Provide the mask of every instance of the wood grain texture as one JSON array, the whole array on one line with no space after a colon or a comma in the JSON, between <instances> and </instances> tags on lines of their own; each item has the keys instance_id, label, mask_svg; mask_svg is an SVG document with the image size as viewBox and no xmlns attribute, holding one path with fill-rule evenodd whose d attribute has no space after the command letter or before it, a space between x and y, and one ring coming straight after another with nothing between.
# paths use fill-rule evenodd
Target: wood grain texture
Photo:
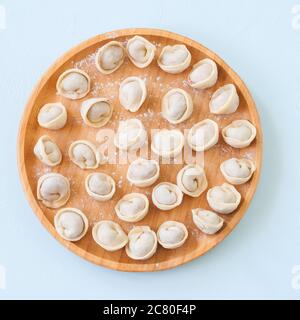
<instances>
[{"instance_id":1,"label":"wood grain texture","mask_svg":"<svg viewBox=\"0 0 300 320\"><path fill-rule=\"evenodd\" d=\"M261 169L262 157L262 132L259 117L253 100L246 86L236 73L218 56L200 44L190 39L167 31L154 29L126 29L107 33L93 38L72 49L59 59L44 75L33 92L27 104L20 126L18 145L18 163L21 180L30 205L44 226L57 240L74 253L98 265L122 271L154 271L172 268L190 261L202 255L219 243L233 230L247 210L256 189ZM100 95L109 98L114 107L113 117L106 127L115 129L120 119L137 117L142 120L147 130L154 128L174 128L187 129L200 120L208 118L216 121L221 129L235 119L248 119L257 127L257 137L249 147L244 149L235 149L225 144L221 136L218 145L205 152L204 161L209 187L221 184L225 181L219 169L220 163L229 157L251 157L256 164L257 169L249 183L236 187L242 196L242 201L238 209L230 215L222 215L226 222L224 228L215 235L209 236L202 233L193 225L190 209L199 207L208 208L206 192L198 198L185 197L182 205L168 212L161 211L153 206L150 195L152 187L141 189L130 185L126 179L127 165L104 165L96 170L82 170L70 162L67 153L69 145L76 139L86 139L96 143L97 129L85 126L80 116L80 105L84 99L73 101L56 96L55 84L60 74L67 69L76 66L87 72L92 80L92 90L86 98ZM132 228L132 224L120 221L114 212L114 206L123 195L131 192L144 192L149 198L151 208L146 218L133 225L149 225L155 232L161 223L167 220L177 220L185 223L189 232L188 240L182 247L175 250L167 250L159 246L157 252L151 259L140 262L128 258L124 249L113 253L104 251L92 239L91 230L94 223L102 219L111 219L118 222L127 232ZM110 75L101 75L96 69L93 59L97 49L112 39L124 41L135 35L144 36L158 46L157 57L164 45L184 43L192 53L192 64L186 71L178 75L168 74L159 69L155 60L145 69L138 69L127 59L120 69ZM36 200L36 189L38 177L49 171L62 173L71 180L71 197L66 206L79 208L88 216L90 225L87 235L80 242L73 243L63 240L56 232L53 225L55 210L48 209ZM180 87L191 93L194 103L193 116L182 124L175 126L171 125L160 116L160 99L172 87ZM123 109L118 102L118 88L121 81L132 74L146 79L148 90L148 97L142 107L136 114L132 114ZM230 82L236 85L240 99L240 105L238 111L232 115L218 116L209 113L208 104L211 94L220 86ZM206 56L212 59L218 64L219 76L216 85L206 90L196 90L187 86L185 81L192 65ZM93 171L109 173L114 178L118 186L116 194L111 201L104 203L96 202L88 196L84 188L84 178ZM36 119L39 110L45 103L59 101L65 104L68 114L68 123L62 130L50 131L39 127ZM37 160L33 153L33 148L39 136L46 134L55 140L63 153L63 163L51 170ZM176 183L176 176L182 165L171 165L161 164L161 177L157 183L164 181Z\"/></svg>"}]
</instances>

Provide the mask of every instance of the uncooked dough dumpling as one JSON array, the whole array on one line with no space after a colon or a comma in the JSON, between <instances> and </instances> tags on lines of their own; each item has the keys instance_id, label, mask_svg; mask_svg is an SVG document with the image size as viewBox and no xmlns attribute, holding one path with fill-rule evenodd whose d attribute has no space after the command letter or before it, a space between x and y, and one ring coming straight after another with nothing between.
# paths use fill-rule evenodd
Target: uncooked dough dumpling
<instances>
[{"instance_id":1,"label":"uncooked dough dumpling","mask_svg":"<svg viewBox=\"0 0 300 320\"><path fill-rule=\"evenodd\" d=\"M68 179L62 175L57 173L49 173L40 177L37 184L37 197L46 207L51 208L59 208L65 205L69 199L70 195L70 184Z\"/></svg>"},{"instance_id":2,"label":"uncooked dough dumpling","mask_svg":"<svg viewBox=\"0 0 300 320\"><path fill-rule=\"evenodd\" d=\"M234 185L239 185L245 183L250 180L252 176L255 171L255 164L250 160L245 158L243 159L232 158L225 161L220 165L220 169L223 175L228 182Z\"/></svg>"},{"instance_id":3,"label":"uncooked dough dumpling","mask_svg":"<svg viewBox=\"0 0 300 320\"><path fill-rule=\"evenodd\" d=\"M181 153L184 146L184 137L181 131L177 129L170 129L172 130L165 129L161 129L163 130L159 130L153 134L153 137L151 145L151 149L155 154L164 158L171 158L175 157Z\"/></svg>"},{"instance_id":4,"label":"uncooked dough dumpling","mask_svg":"<svg viewBox=\"0 0 300 320\"><path fill-rule=\"evenodd\" d=\"M127 172L127 180L134 185L140 187L147 187L155 183L159 177L160 173L160 169L159 164L156 160L151 160L140 158L138 158L130 164L130 165Z\"/></svg>"},{"instance_id":5,"label":"uncooked dough dumpling","mask_svg":"<svg viewBox=\"0 0 300 320\"><path fill-rule=\"evenodd\" d=\"M112 177L106 174L98 172L99 173L95 173L89 174L86 178L85 183L85 187L88 194L94 199L101 202L110 200L113 196L115 193L116 189L115 182Z\"/></svg>"},{"instance_id":6,"label":"uncooked dough dumpling","mask_svg":"<svg viewBox=\"0 0 300 320\"><path fill-rule=\"evenodd\" d=\"M49 103L44 105L40 110L38 116L38 122L41 127L52 130L56 130L60 129L64 127L67 121L67 114L65 106L61 103L57 102L53 103Z\"/></svg>"},{"instance_id":7,"label":"uncooked dough dumpling","mask_svg":"<svg viewBox=\"0 0 300 320\"><path fill-rule=\"evenodd\" d=\"M221 87L214 92L209 103L209 108L211 113L218 114L230 114L234 113L237 109L239 105L239 97L237 93L236 88L234 84L228 84Z\"/></svg>"},{"instance_id":8,"label":"uncooked dough dumpling","mask_svg":"<svg viewBox=\"0 0 300 320\"><path fill-rule=\"evenodd\" d=\"M116 204L115 209L116 213L119 218L120 219L127 222L137 222L142 220L147 214L149 210L149 201L147 197L143 194L139 193L129 193L131 194L127 194Z\"/></svg>"},{"instance_id":9,"label":"uncooked dough dumpling","mask_svg":"<svg viewBox=\"0 0 300 320\"><path fill-rule=\"evenodd\" d=\"M66 240L73 242L78 241L84 237L87 232L88 228L88 220L84 213L78 209L72 208L63 208L57 212L54 218L54 223L56 230L61 237Z\"/></svg>"},{"instance_id":10,"label":"uncooked dough dumpling","mask_svg":"<svg viewBox=\"0 0 300 320\"><path fill-rule=\"evenodd\" d=\"M184 90L179 88L175 88L167 92L165 96L163 97L161 105L162 111L162 116L168 121L173 124L177 124L182 122L188 119L191 115L193 111L193 102L191 96Z\"/></svg>"},{"instance_id":11,"label":"uncooked dough dumpling","mask_svg":"<svg viewBox=\"0 0 300 320\"><path fill-rule=\"evenodd\" d=\"M110 119L112 115L113 109L112 105L109 103L108 99L104 98L93 98L84 101L81 106L81 115L85 124L91 127L98 128L102 127L107 124Z\"/></svg>"},{"instance_id":12,"label":"uncooked dough dumpling","mask_svg":"<svg viewBox=\"0 0 300 320\"><path fill-rule=\"evenodd\" d=\"M131 151L136 150L143 147L146 143L148 138L147 136L147 132L144 127L142 123L139 119L132 119L127 120L123 121L120 121L118 129L115 135L114 142L115 146L122 150L126 150Z\"/></svg>"},{"instance_id":13,"label":"uncooked dough dumpling","mask_svg":"<svg viewBox=\"0 0 300 320\"><path fill-rule=\"evenodd\" d=\"M216 63L212 60L207 58L205 58L194 65L193 68L188 77L188 81L191 87L198 89L204 89L212 87L217 81L218 75L218 71Z\"/></svg>"},{"instance_id":14,"label":"uncooked dough dumpling","mask_svg":"<svg viewBox=\"0 0 300 320\"><path fill-rule=\"evenodd\" d=\"M115 41L111 41L106 44L99 49L97 53L96 58L95 60L97 69L103 74L110 74L117 70L123 63L125 58L125 50L123 46L120 42Z\"/></svg>"},{"instance_id":15,"label":"uncooked dough dumpling","mask_svg":"<svg viewBox=\"0 0 300 320\"><path fill-rule=\"evenodd\" d=\"M51 140L51 138L46 135L40 137L36 144L34 148L34 153L39 160L43 163L51 167L57 166L57 165L61 163L62 159L62 154L59 148L56 143Z\"/></svg>"},{"instance_id":16,"label":"uncooked dough dumpling","mask_svg":"<svg viewBox=\"0 0 300 320\"><path fill-rule=\"evenodd\" d=\"M191 148L196 151L201 152L209 149L214 146L218 142L219 138L219 129L217 124L214 120L206 119L202 121L195 124L190 130L188 134L187 140L190 147Z\"/></svg>"},{"instance_id":17,"label":"uncooked dough dumpling","mask_svg":"<svg viewBox=\"0 0 300 320\"><path fill-rule=\"evenodd\" d=\"M145 100L147 95L147 91L145 83L142 79L141 79L137 77L133 76L127 78L121 82L119 90L119 99L122 106L127 110L131 112L135 112L139 110L140 106L141 107Z\"/></svg>"},{"instance_id":18,"label":"uncooked dough dumpling","mask_svg":"<svg viewBox=\"0 0 300 320\"><path fill-rule=\"evenodd\" d=\"M192 215L193 221L199 230L200 229L203 233L211 235L216 233L222 228L224 223L224 219L220 217L215 213L211 211L199 208L192 210Z\"/></svg>"},{"instance_id":19,"label":"uncooked dough dumpling","mask_svg":"<svg viewBox=\"0 0 300 320\"><path fill-rule=\"evenodd\" d=\"M161 246L167 249L175 249L181 247L185 242L188 236L188 231L185 225L182 223L175 221L167 221L163 223L162 223L159 228L157 232L157 236L158 242Z\"/></svg>"},{"instance_id":20,"label":"uncooked dough dumpling","mask_svg":"<svg viewBox=\"0 0 300 320\"><path fill-rule=\"evenodd\" d=\"M56 88L58 94L66 98L73 100L81 99L89 93L91 84L90 78L88 74L83 71L79 69L70 69L61 74L57 81Z\"/></svg>"},{"instance_id":21,"label":"uncooked dough dumpling","mask_svg":"<svg viewBox=\"0 0 300 320\"><path fill-rule=\"evenodd\" d=\"M129 257L136 260L145 260L151 258L155 253L157 249L157 238L156 233L147 226L139 226L134 228L129 232L128 237L129 241L126 247L126 252Z\"/></svg>"},{"instance_id":22,"label":"uncooked dough dumpling","mask_svg":"<svg viewBox=\"0 0 300 320\"><path fill-rule=\"evenodd\" d=\"M200 166L198 165L192 164L186 166L179 171L177 175L177 184L179 188L180 188L182 192L192 197L199 197L206 189L208 185L204 169Z\"/></svg>"},{"instance_id":23,"label":"uncooked dough dumpling","mask_svg":"<svg viewBox=\"0 0 300 320\"><path fill-rule=\"evenodd\" d=\"M191 54L185 45L177 44L179 45L175 45L171 46L169 45L164 47L158 59L158 64L161 69L166 72L173 74L181 73L182 72L189 67L189 66L191 62Z\"/></svg>"},{"instance_id":24,"label":"uncooked dough dumpling","mask_svg":"<svg viewBox=\"0 0 300 320\"><path fill-rule=\"evenodd\" d=\"M84 140L79 140L72 143L69 148L69 156L71 161L82 169L94 169L98 168L99 165L105 162L104 157L91 142Z\"/></svg>"},{"instance_id":25,"label":"uncooked dough dumpling","mask_svg":"<svg viewBox=\"0 0 300 320\"><path fill-rule=\"evenodd\" d=\"M107 220L103 220L95 224L92 230L92 235L95 242L100 246L106 250L113 252L118 250L124 247L128 242L128 238L126 234L123 230L120 225L115 222Z\"/></svg>"},{"instance_id":26,"label":"uncooked dough dumpling","mask_svg":"<svg viewBox=\"0 0 300 320\"><path fill-rule=\"evenodd\" d=\"M223 127L222 134L223 138L226 143L231 146L235 148L243 148L249 146L256 136L256 129L249 121L245 120L235 120L230 124L224 128Z\"/></svg>"},{"instance_id":27,"label":"uncooked dough dumpling","mask_svg":"<svg viewBox=\"0 0 300 320\"><path fill-rule=\"evenodd\" d=\"M136 67L140 68L144 68L148 66L153 60L155 56L156 47L153 44L143 37L139 36L134 36L134 37L128 40L127 47L126 46L128 56L131 61Z\"/></svg>"},{"instance_id":28,"label":"uncooked dough dumpling","mask_svg":"<svg viewBox=\"0 0 300 320\"><path fill-rule=\"evenodd\" d=\"M241 196L239 192L235 189L235 187L227 183L224 183L220 186L216 186L208 190L207 195L207 200L211 208L215 211L219 213L228 214L236 210L239 205L241 200Z\"/></svg>"},{"instance_id":29,"label":"uncooked dough dumpling","mask_svg":"<svg viewBox=\"0 0 300 320\"><path fill-rule=\"evenodd\" d=\"M183 198L183 194L182 192L177 185L167 182L162 182L155 186L152 192L152 200L154 205L158 208L164 211L170 210L178 206L182 203Z\"/></svg>"}]
</instances>

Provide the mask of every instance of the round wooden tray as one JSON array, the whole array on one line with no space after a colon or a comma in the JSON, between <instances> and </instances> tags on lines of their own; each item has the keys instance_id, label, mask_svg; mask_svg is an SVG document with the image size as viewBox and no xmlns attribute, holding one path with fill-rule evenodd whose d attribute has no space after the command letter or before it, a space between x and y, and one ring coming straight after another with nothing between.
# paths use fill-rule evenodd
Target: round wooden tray
<instances>
[{"instance_id":1,"label":"round wooden tray","mask_svg":"<svg viewBox=\"0 0 300 320\"><path fill-rule=\"evenodd\" d=\"M211 249L228 235L241 219L248 207L256 189L261 169L262 157L262 133L258 114L253 100L246 86L236 73L217 55L195 41L167 31L152 29L124 29L97 36L75 47L58 60L45 74L31 95L21 122L18 145L18 162L20 175L25 192L32 208L42 223L56 239L74 253L96 264L121 271L156 271L175 267L197 258ZM192 117L176 127L187 129L200 120L207 118L215 120L221 129L235 119L248 119L257 127L257 138L248 148L235 149L225 144L221 137L219 143L211 149L205 152L204 161L209 187L225 182L219 168L221 162L231 157L249 157L256 163L257 169L249 183L236 187L242 196L242 201L238 209L232 214L223 216L226 222L222 230L217 234L210 236L201 233L192 222L191 208L208 208L205 191L199 198L184 197L183 203L177 208L167 212L161 211L154 207L151 200L151 187L142 190L129 184L126 179L127 165L104 165L95 171L102 171L111 175L117 183L117 192L111 201L100 203L93 200L85 193L84 180L91 170L82 170L70 162L67 152L70 144L76 139L86 139L96 143L96 135L98 130L85 126L80 116L80 105L82 100L72 101L56 95L56 82L60 74L67 69L77 67L87 72L92 80L92 89L88 97L101 96L109 98L114 107L114 113L107 127L115 129L120 119L137 117L142 120L147 130L154 128L174 128L160 116L160 99L170 88L181 87L188 91L192 96L194 103L194 111ZM175 220L184 222L189 230L188 240L182 247L175 250L166 250L160 246L152 258L145 261L136 261L128 258L124 249L113 253L105 251L94 242L91 235L91 229L94 223L102 219L110 219L118 221L127 233L133 225L119 220L114 212L115 203L125 194L131 192L144 192L150 199L150 211L146 218L135 225L149 225L155 232L161 223L167 220ZM219 75L216 85L206 90L193 90L186 83L187 75L191 67L181 74L173 75L164 72L157 66L156 59L146 69L138 69L127 58L122 67L110 75L102 75L95 69L94 60L96 49L113 39L123 42L135 35L144 36L156 45L159 53L163 46L179 43L186 44L192 55L192 65L199 60L208 57L214 60L218 65ZM40 176L50 171L62 173L71 180L71 197L66 206L80 209L88 216L90 225L87 235L77 243L68 242L59 237L53 225L55 211L47 208L37 201L36 194L37 181ZM140 110L133 115L121 107L118 101L118 93L119 83L125 78L132 75L139 76L146 79L148 91L148 98ZM230 82L236 85L240 99L238 111L231 115L217 116L209 113L208 104L211 94L220 86ZM67 107L68 117L67 125L62 130L50 131L39 127L37 121L38 111L45 103L60 101ZM51 169L42 164L33 154L33 148L38 138L45 133L53 138L63 152L63 161L61 165ZM166 181L176 183L176 174L183 165L170 165L162 164L159 182Z\"/></svg>"}]
</instances>

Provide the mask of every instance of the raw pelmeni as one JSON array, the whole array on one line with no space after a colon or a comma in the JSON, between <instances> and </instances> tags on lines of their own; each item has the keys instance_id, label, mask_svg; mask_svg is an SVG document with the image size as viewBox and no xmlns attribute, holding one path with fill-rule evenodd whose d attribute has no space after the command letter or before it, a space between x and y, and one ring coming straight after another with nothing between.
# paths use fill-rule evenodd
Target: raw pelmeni
<instances>
[{"instance_id":1,"label":"raw pelmeni","mask_svg":"<svg viewBox=\"0 0 300 320\"><path fill-rule=\"evenodd\" d=\"M85 187L88 194L94 199L101 202L110 200L113 196L116 190L115 182L112 177L104 173L92 173L87 176L85 182Z\"/></svg>"},{"instance_id":2,"label":"raw pelmeni","mask_svg":"<svg viewBox=\"0 0 300 320\"><path fill-rule=\"evenodd\" d=\"M211 235L216 233L217 232L222 228L224 223L224 219L220 217L215 213L211 211L199 208L192 210L192 215L193 221L199 230L200 229L203 233Z\"/></svg>"},{"instance_id":3,"label":"raw pelmeni","mask_svg":"<svg viewBox=\"0 0 300 320\"><path fill-rule=\"evenodd\" d=\"M237 93L236 88L234 84L228 84L221 87L214 92L209 103L209 108L211 113L218 114L230 114L234 113L237 109L239 105L239 97Z\"/></svg>"},{"instance_id":4,"label":"raw pelmeni","mask_svg":"<svg viewBox=\"0 0 300 320\"><path fill-rule=\"evenodd\" d=\"M79 69L70 69L61 74L57 81L56 88L58 94L66 98L73 100L81 99L89 93L91 84L90 78L88 74L83 71Z\"/></svg>"},{"instance_id":5,"label":"raw pelmeni","mask_svg":"<svg viewBox=\"0 0 300 320\"><path fill-rule=\"evenodd\" d=\"M202 60L201 60L194 65L192 70L189 74L188 79L188 81L191 87L198 89L204 89L212 87L217 82L218 74L218 70L216 64L213 60L206 58Z\"/></svg>"},{"instance_id":6,"label":"raw pelmeni","mask_svg":"<svg viewBox=\"0 0 300 320\"><path fill-rule=\"evenodd\" d=\"M38 122L41 127L52 130L56 130L60 129L64 127L67 121L67 114L65 106L62 103L56 102L52 103L49 103L44 105L40 110L38 114Z\"/></svg>"},{"instance_id":7,"label":"raw pelmeni","mask_svg":"<svg viewBox=\"0 0 300 320\"><path fill-rule=\"evenodd\" d=\"M229 184L225 183L224 183L220 186L216 186L208 190L207 195L207 200L211 208L215 211L219 213L228 214L234 211L239 205L241 200L241 196L239 192L235 189L235 187Z\"/></svg>"},{"instance_id":8,"label":"raw pelmeni","mask_svg":"<svg viewBox=\"0 0 300 320\"><path fill-rule=\"evenodd\" d=\"M45 135L41 137L40 137L36 144L34 148L34 153L39 160L43 163L47 165L52 167L56 166L61 163L62 159L62 154L59 148L56 143L52 141L50 137L49 137Z\"/></svg>"},{"instance_id":9,"label":"raw pelmeni","mask_svg":"<svg viewBox=\"0 0 300 320\"><path fill-rule=\"evenodd\" d=\"M183 194L182 192L177 185L167 182L162 182L155 186L152 192L152 200L154 205L161 210L165 211L170 210L178 206L182 203L183 198Z\"/></svg>"},{"instance_id":10,"label":"raw pelmeni","mask_svg":"<svg viewBox=\"0 0 300 320\"><path fill-rule=\"evenodd\" d=\"M188 236L188 231L185 225L182 223L175 221L165 221L167 222L162 223L159 228L157 232L157 237L159 244L163 247L167 249L173 249L178 248L183 245L186 240Z\"/></svg>"},{"instance_id":11,"label":"raw pelmeni","mask_svg":"<svg viewBox=\"0 0 300 320\"><path fill-rule=\"evenodd\" d=\"M125 50L123 46L120 42L115 41L111 41L106 44L99 49L96 56L95 61L97 69L103 74L110 74L117 70L123 63L125 58Z\"/></svg>"}]
</instances>

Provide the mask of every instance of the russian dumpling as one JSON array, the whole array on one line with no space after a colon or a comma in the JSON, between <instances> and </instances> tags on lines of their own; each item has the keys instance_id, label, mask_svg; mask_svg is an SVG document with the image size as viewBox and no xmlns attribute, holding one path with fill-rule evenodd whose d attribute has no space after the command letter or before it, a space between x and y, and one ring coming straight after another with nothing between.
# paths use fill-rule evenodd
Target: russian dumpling
<instances>
[{"instance_id":1,"label":"russian dumpling","mask_svg":"<svg viewBox=\"0 0 300 320\"><path fill-rule=\"evenodd\" d=\"M222 228L224 223L224 219L220 217L215 213L211 211L202 209L200 208L196 208L198 209L192 209L192 218L194 223L203 233L211 235L216 233Z\"/></svg>"},{"instance_id":2,"label":"russian dumpling","mask_svg":"<svg viewBox=\"0 0 300 320\"><path fill-rule=\"evenodd\" d=\"M182 192L192 197L199 197L206 189L208 185L207 180L204 169L201 166L193 164L191 164L184 167L178 172L177 177L177 184L179 188L180 188Z\"/></svg>"},{"instance_id":3,"label":"russian dumpling","mask_svg":"<svg viewBox=\"0 0 300 320\"><path fill-rule=\"evenodd\" d=\"M106 98L94 98L86 100L82 103L80 112L82 117L85 124L92 127L98 128L102 127L107 124L111 117L113 112L113 108L112 106Z\"/></svg>"},{"instance_id":4,"label":"russian dumpling","mask_svg":"<svg viewBox=\"0 0 300 320\"><path fill-rule=\"evenodd\" d=\"M160 170L159 163L155 160L151 160L140 158L138 158L130 164L130 165L127 172L127 180L134 185L138 187L147 187L155 183L158 179L160 174Z\"/></svg>"},{"instance_id":5,"label":"russian dumpling","mask_svg":"<svg viewBox=\"0 0 300 320\"><path fill-rule=\"evenodd\" d=\"M134 36L134 37L128 40L126 50L127 48L127 54L129 58L134 65L139 68L144 68L148 66L153 60L155 56L156 47L153 44L143 37L139 36Z\"/></svg>"},{"instance_id":6,"label":"russian dumpling","mask_svg":"<svg viewBox=\"0 0 300 320\"><path fill-rule=\"evenodd\" d=\"M40 137L36 144L34 148L34 153L39 160L43 163L49 166L53 167L61 163L62 159L62 154L59 148L56 143L51 140L47 135L46 135Z\"/></svg>"},{"instance_id":7,"label":"russian dumpling","mask_svg":"<svg viewBox=\"0 0 300 320\"><path fill-rule=\"evenodd\" d=\"M183 194L182 192L177 185L167 182L162 182L155 186L152 192L152 200L154 205L158 208L164 211L170 210L178 206L182 203L183 198Z\"/></svg>"},{"instance_id":8,"label":"russian dumpling","mask_svg":"<svg viewBox=\"0 0 300 320\"><path fill-rule=\"evenodd\" d=\"M63 208L57 212L54 218L54 223L56 230L61 237L66 240L73 242L78 241L84 237L88 230L88 220L84 213L78 209L72 208Z\"/></svg>"},{"instance_id":9,"label":"russian dumpling","mask_svg":"<svg viewBox=\"0 0 300 320\"><path fill-rule=\"evenodd\" d=\"M69 199L70 195L70 184L68 179L62 175L57 173L49 173L40 177L37 184L37 197L46 207L55 209L61 207L66 204Z\"/></svg>"},{"instance_id":10,"label":"russian dumpling","mask_svg":"<svg viewBox=\"0 0 300 320\"><path fill-rule=\"evenodd\" d=\"M67 121L67 114L65 106L61 103L57 102L55 103L49 103L44 105L40 110L38 114L38 122L41 127L52 130L56 130L60 129L64 127Z\"/></svg>"},{"instance_id":11,"label":"russian dumpling","mask_svg":"<svg viewBox=\"0 0 300 320\"><path fill-rule=\"evenodd\" d=\"M189 66L191 62L191 54L185 45L179 44L171 46L170 45L166 46L162 49L161 53L158 59L158 64L161 69L166 72L173 74L181 73L182 72L189 67Z\"/></svg>"},{"instance_id":12,"label":"russian dumpling","mask_svg":"<svg viewBox=\"0 0 300 320\"><path fill-rule=\"evenodd\" d=\"M204 89L212 87L217 81L218 75L218 71L216 63L213 60L206 58L202 60L201 60L194 65L188 77L188 81L191 87L198 89Z\"/></svg>"},{"instance_id":13,"label":"russian dumpling","mask_svg":"<svg viewBox=\"0 0 300 320\"><path fill-rule=\"evenodd\" d=\"M245 183L250 180L255 170L255 165L251 160L244 158L242 159L232 158L225 161L220 165L220 169L223 175L228 182L234 185L239 185Z\"/></svg>"},{"instance_id":14,"label":"russian dumpling","mask_svg":"<svg viewBox=\"0 0 300 320\"><path fill-rule=\"evenodd\" d=\"M162 112L162 116L168 121L173 124L177 124L182 122L188 119L191 115L193 111L193 102L191 96L184 90L179 88L175 88L167 92L165 96L163 97L161 105Z\"/></svg>"},{"instance_id":15,"label":"russian dumpling","mask_svg":"<svg viewBox=\"0 0 300 320\"><path fill-rule=\"evenodd\" d=\"M116 41L111 41L106 44L99 49L97 53L96 58L95 60L97 69L103 74L110 74L117 70L123 63L125 58L125 50L123 46L120 42Z\"/></svg>"},{"instance_id":16,"label":"russian dumpling","mask_svg":"<svg viewBox=\"0 0 300 320\"><path fill-rule=\"evenodd\" d=\"M168 158L175 157L180 154L184 146L184 137L181 131L177 129L173 129L169 130L167 129L163 129L155 132L153 135L151 146L151 149L155 154L164 158Z\"/></svg>"},{"instance_id":17,"label":"russian dumpling","mask_svg":"<svg viewBox=\"0 0 300 320\"><path fill-rule=\"evenodd\" d=\"M118 223L111 221L107 220L103 220L95 224L92 230L92 235L95 242L104 249L108 251L113 252L118 250L124 247L128 242L128 238L126 234Z\"/></svg>"},{"instance_id":18,"label":"russian dumpling","mask_svg":"<svg viewBox=\"0 0 300 320\"><path fill-rule=\"evenodd\" d=\"M135 227L129 232L128 237L129 240L126 246L126 252L129 257L136 260L145 260L151 258L155 253L157 249L157 238L156 233L147 226L139 226Z\"/></svg>"},{"instance_id":19,"label":"russian dumpling","mask_svg":"<svg viewBox=\"0 0 300 320\"><path fill-rule=\"evenodd\" d=\"M230 114L234 113L237 109L239 105L239 97L237 93L236 88L234 84L227 84L217 89L213 94L209 103L209 108L211 113L216 114Z\"/></svg>"},{"instance_id":20,"label":"russian dumpling","mask_svg":"<svg viewBox=\"0 0 300 320\"><path fill-rule=\"evenodd\" d=\"M224 183L220 186L216 186L208 190L207 195L207 200L209 204L212 209L219 213L228 214L234 211L239 205L241 200L241 196L239 192L235 189L235 187L229 184L225 183Z\"/></svg>"},{"instance_id":21,"label":"russian dumpling","mask_svg":"<svg viewBox=\"0 0 300 320\"><path fill-rule=\"evenodd\" d=\"M111 199L115 193L116 189L115 182L113 178L106 174L97 172L99 173L95 173L89 174L86 178L85 183L85 187L88 194L94 199L98 201L107 201Z\"/></svg>"},{"instance_id":22,"label":"russian dumpling","mask_svg":"<svg viewBox=\"0 0 300 320\"><path fill-rule=\"evenodd\" d=\"M178 248L184 244L188 236L188 231L185 225L182 223L175 221L166 221L160 225L157 234L158 243L163 247L167 249L173 249Z\"/></svg>"},{"instance_id":23,"label":"russian dumpling","mask_svg":"<svg viewBox=\"0 0 300 320\"><path fill-rule=\"evenodd\" d=\"M120 121L118 129L115 135L114 142L115 146L122 150L126 150L131 151L136 150L142 147L146 144L148 138L147 136L147 132L144 127L142 123L139 119L129 119L124 121Z\"/></svg>"},{"instance_id":24,"label":"russian dumpling","mask_svg":"<svg viewBox=\"0 0 300 320\"><path fill-rule=\"evenodd\" d=\"M88 74L83 71L79 69L70 69L61 74L57 81L56 88L58 94L66 98L73 100L81 99L89 93L91 84L90 78Z\"/></svg>"},{"instance_id":25,"label":"russian dumpling","mask_svg":"<svg viewBox=\"0 0 300 320\"><path fill-rule=\"evenodd\" d=\"M222 134L223 138L226 143L231 146L235 148L243 148L249 146L256 136L256 129L249 121L245 120L235 120L230 124L224 128L223 127Z\"/></svg>"},{"instance_id":26,"label":"russian dumpling","mask_svg":"<svg viewBox=\"0 0 300 320\"><path fill-rule=\"evenodd\" d=\"M141 79L137 77L133 76L125 79L121 82L119 90L119 99L122 106L127 110L131 112L135 112L139 110L140 106L141 107L145 100L147 95L147 91L145 83L142 79Z\"/></svg>"},{"instance_id":27,"label":"russian dumpling","mask_svg":"<svg viewBox=\"0 0 300 320\"><path fill-rule=\"evenodd\" d=\"M69 148L69 156L71 161L82 169L94 169L98 168L98 166L104 162L104 158L97 149L91 142L84 140L79 140L72 143Z\"/></svg>"},{"instance_id":28,"label":"russian dumpling","mask_svg":"<svg viewBox=\"0 0 300 320\"><path fill-rule=\"evenodd\" d=\"M194 150L199 152L207 150L214 146L218 142L219 138L219 129L217 124L214 120L206 119L202 121L195 124L189 131L187 139L188 143L189 146Z\"/></svg>"},{"instance_id":29,"label":"russian dumpling","mask_svg":"<svg viewBox=\"0 0 300 320\"><path fill-rule=\"evenodd\" d=\"M116 213L119 218L120 219L127 222L137 222L142 220L147 214L149 210L149 201L147 197L143 194L139 193L129 193L131 194L127 194L116 204L115 209Z\"/></svg>"}]
</instances>

